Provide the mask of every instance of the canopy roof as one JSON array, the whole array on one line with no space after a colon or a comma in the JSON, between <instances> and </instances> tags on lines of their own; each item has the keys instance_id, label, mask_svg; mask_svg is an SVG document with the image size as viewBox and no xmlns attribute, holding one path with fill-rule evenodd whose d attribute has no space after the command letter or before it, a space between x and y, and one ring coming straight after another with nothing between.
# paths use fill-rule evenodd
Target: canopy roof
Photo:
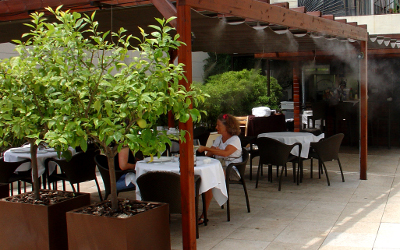
<instances>
[{"instance_id":1,"label":"canopy roof","mask_svg":"<svg viewBox=\"0 0 400 250\"><path fill-rule=\"evenodd\" d=\"M313 32L271 23L257 21L213 12L192 10L192 51L200 51L230 54L246 54L269 53L296 52L312 51L314 55L318 51L324 51L329 54L334 47L336 52L341 53L349 50L355 52L359 51L359 41L347 38L323 35L323 32ZM96 16L101 30L109 30L116 31L122 26L134 35L140 37L138 26L145 28L151 24L156 24L154 17L163 18L162 14L152 4L125 6L118 5L114 6L97 2L97 7L91 5L77 6L68 5L73 9L79 8L81 12L88 12L97 11ZM28 32L29 28L22 24L29 22L29 18L16 20L0 22L0 43L10 42L14 39L20 39L22 34ZM368 46L369 50L375 49L400 48L399 43L394 39L372 36L368 36ZM26 18L29 10L19 14L11 15L10 8L4 8L4 2L0 2L0 20L15 19L19 16ZM305 8L296 8L296 11L305 11ZM320 15L320 13L312 12L308 15ZM325 17L333 20L333 15ZM353 27L358 25L352 22ZM71 0L63 3L71 2L75 2ZM67 3L65 9L69 8ZM365 26L358 26L364 28Z\"/></svg>"}]
</instances>

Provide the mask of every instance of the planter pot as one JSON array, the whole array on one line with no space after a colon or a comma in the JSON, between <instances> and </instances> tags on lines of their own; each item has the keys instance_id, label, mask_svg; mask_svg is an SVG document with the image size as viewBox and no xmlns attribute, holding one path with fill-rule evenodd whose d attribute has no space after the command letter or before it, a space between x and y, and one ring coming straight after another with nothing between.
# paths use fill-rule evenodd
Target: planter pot
<instances>
[{"instance_id":1,"label":"planter pot","mask_svg":"<svg viewBox=\"0 0 400 250\"><path fill-rule=\"evenodd\" d=\"M2 230L0 230L0 240L2 249L36 249L40 250L51 249L68 249L68 242L66 222L66 212L90 204L90 194L78 193L76 197L50 205L43 205L22 203L0 200L0 223L2 226Z\"/></svg>"},{"instance_id":2,"label":"planter pot","mask_svg":"<svg viewBox=\"0 0 400 250\"><path fill-rule=\"evenodd\" d=\"M101 216L81 213L76 210L67 213L68 241L70 249L144 249L148 250L153 249L157 250L170 249L171 247L170 239L169 216L169 209L168 204L162 203L145 202L143 203L161 204L157 207L134 215L129 217L121 218ZM137 201L139 204L144 202Z\"/></svg>"},{"instance_id":3,"label":"planter pot","mask_svg":"<svg viewBox=\"0 0 400 250\"><path fill-rule=\"evenodd\" d=\"M0 198L4 198L9 196L9 184L0 184Z\"/></svg>"}]
</instances>

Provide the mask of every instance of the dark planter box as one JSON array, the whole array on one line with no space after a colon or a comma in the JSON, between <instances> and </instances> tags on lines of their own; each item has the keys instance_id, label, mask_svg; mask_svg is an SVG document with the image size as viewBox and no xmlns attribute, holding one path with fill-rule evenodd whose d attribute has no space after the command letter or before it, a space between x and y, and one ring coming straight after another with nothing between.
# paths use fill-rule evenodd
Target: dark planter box
<instances>
[{"instance_id":1,"label":"dark planter box","mask_svg":"<svg viewBox=\"0 0 400 250\"><path fill-rule=\"evenodd\" d=\"M153 209L125 218L116 218L112 217L98 216L71 211L67 213L68 241L70 249L120 249L144 249L148 250L152 249L156 250L171 249L169 221L169 205L162 203L162 205Z\"/></svg>"},{"instance_id":2,"label":"dark planter box","mask_svg":"<svg viewBox=\"0 0 400 250\"><path fill-rule=\"evenodd\" d=\"M79 193L76 197L54 204L46 206L23 203L11 202L0 199L0 223L3 227L0 231L0 249L36 249L41 250L52 249L56 250L63 249L68 249L68 241L66 219L66 212L81 207L86 206L90 204L90 194L83 193Z\"/></svg>"},{"instance_id":3,"label":"dark planter box","mask_svg":"<svg viewBox=\"0 0 400 250\"><path fill-rule=\"evenodd\" d=\"M9 184L0 184L0 198L4 198L9 196Z\"/></svg>"}]
</instances>

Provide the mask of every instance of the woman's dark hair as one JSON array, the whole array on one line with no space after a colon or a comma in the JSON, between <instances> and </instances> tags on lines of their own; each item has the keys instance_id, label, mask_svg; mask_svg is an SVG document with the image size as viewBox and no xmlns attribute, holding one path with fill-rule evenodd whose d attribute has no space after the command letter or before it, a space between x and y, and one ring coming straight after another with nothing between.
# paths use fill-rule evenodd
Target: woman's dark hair
<instances>
[{"instance_id":1,"label":"woman's dark hair","mask_svg":"<svg viewBox=\"0 0 400 250\"><path fill-rule=\"evenodd\" d=\"M241 132L240 125L237 119L233 116L229 114L221 114L218 116L218 120L220 120L226 127L227 132L231 135L239 135Z\"/></svg>"}]
</instances>

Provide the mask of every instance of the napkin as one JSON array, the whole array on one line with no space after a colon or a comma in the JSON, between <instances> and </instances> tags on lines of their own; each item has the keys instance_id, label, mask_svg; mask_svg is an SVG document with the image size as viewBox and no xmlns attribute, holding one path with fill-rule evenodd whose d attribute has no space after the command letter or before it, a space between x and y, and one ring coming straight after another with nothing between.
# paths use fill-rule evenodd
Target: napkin
<instances>
[{"instance_id":1,"label":"napkin","mask_svg":"<svg viewBox=\"0 0 400 250\"><path fill-rule=\"evenodd\" d=\"M126 174L125 177L125 184L127 187L130 183L135 184L136 176L137 175L132 172L130 172Z\"/></svg>"},{"instance_id":2,"label":"napkin","mask_svg":"<svg viewBox=\"0 0 400 250\"><path fill-rule=\"evenodd\" d=\"M203 160L204 165L205 164L207 164L211 163L211 159L209 158L207 158Z\"/></svg>"}]
</instances>

